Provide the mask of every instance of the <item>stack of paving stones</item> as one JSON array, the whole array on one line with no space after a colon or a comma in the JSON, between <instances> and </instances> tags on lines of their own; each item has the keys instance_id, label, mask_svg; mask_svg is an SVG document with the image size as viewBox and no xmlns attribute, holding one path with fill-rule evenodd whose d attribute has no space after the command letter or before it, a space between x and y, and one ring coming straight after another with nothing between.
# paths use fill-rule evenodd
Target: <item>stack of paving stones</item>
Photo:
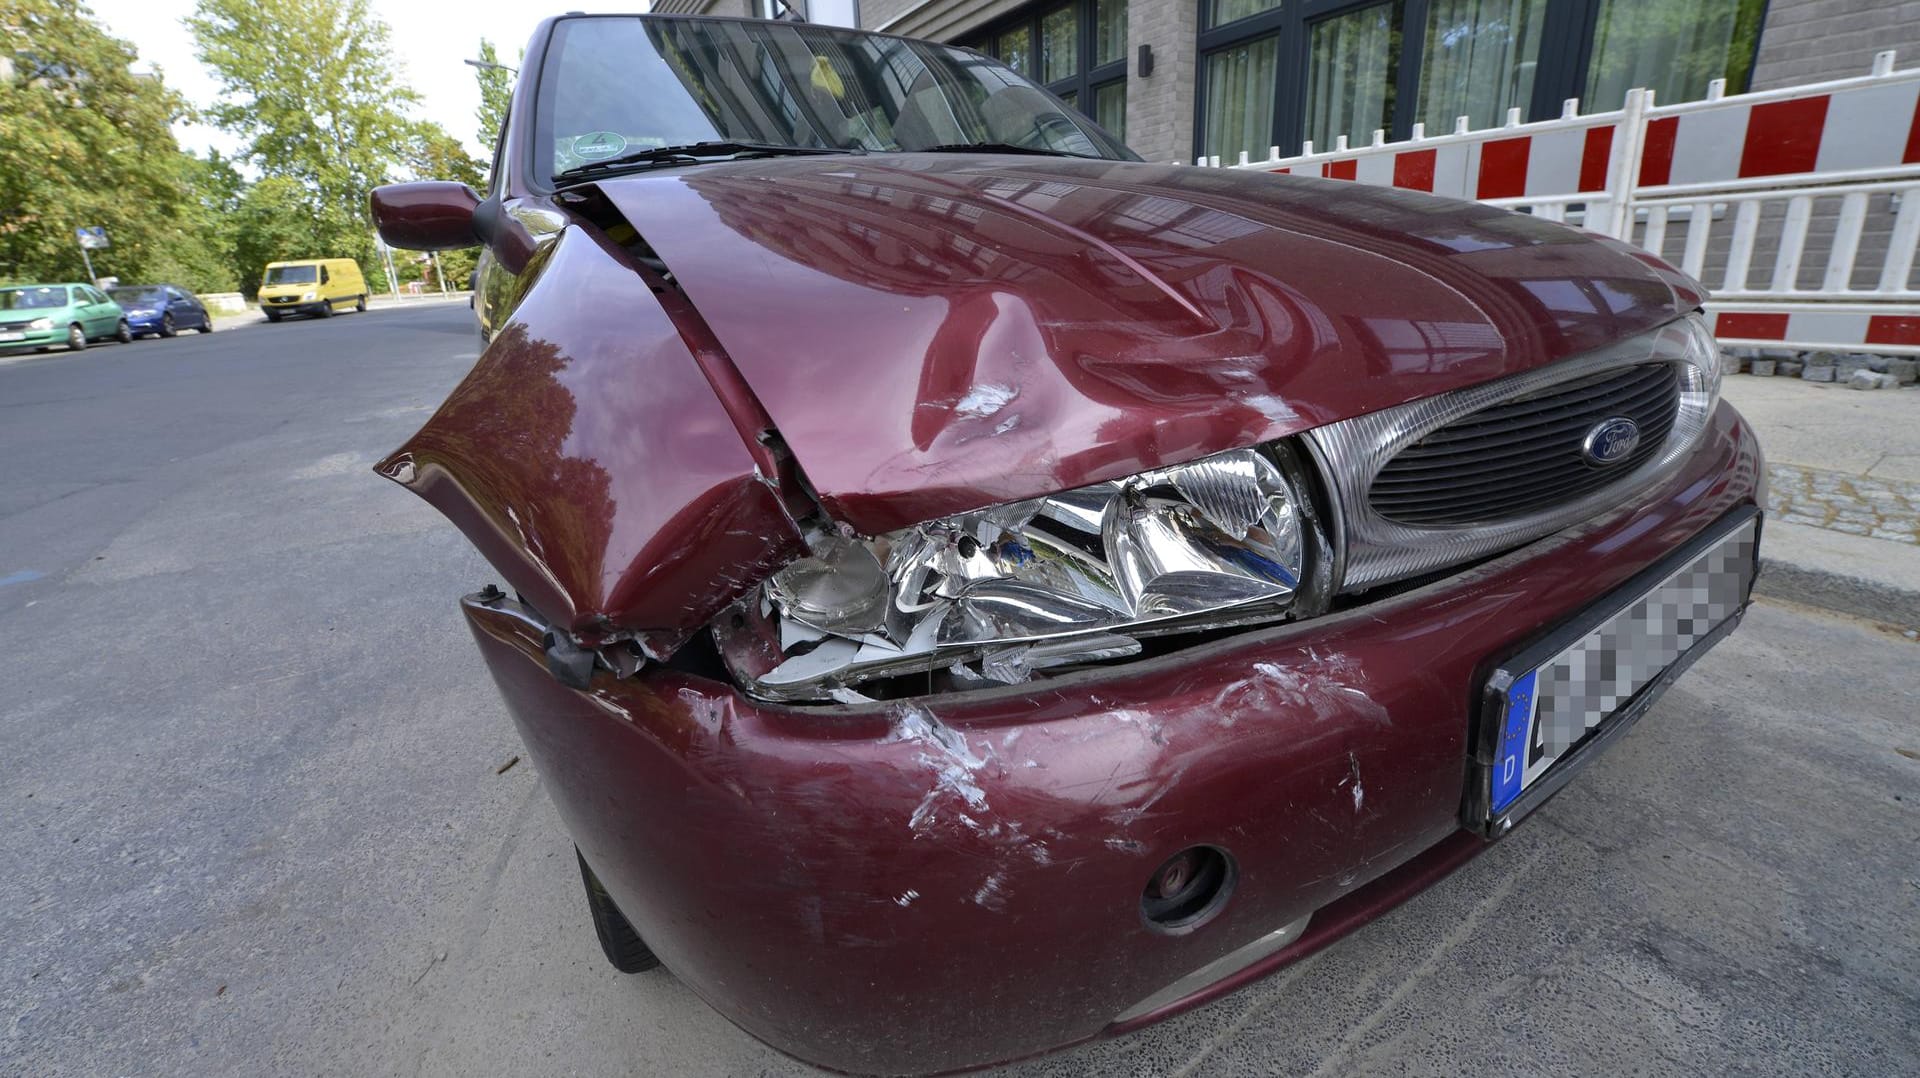
<instances>
[{"instance_id":1,"label":"stack of paving stones","mask_svg":"<svg viewBox=\"0 0 1920 1078\"><path fill-rule=\"evenodd\" d=\"M1857 353L1812 352L1806 353L1774 349L1727 350L1728 371L1742 371L1757 376L1798 377L1809 382L1842 384L1857 390L1890 389L1915 385L1920 379L1920 359Z\"/></svg>"},{"instance_id":2,"label":"stack of paving stones","mask_svg":"<svg viewBox=\"0 0 1920 1078\"><path fill-rule=\"evenodd\" d=\"M1920 546L1920 483L1879 479L1776 463L1769 465L1770 509L1784 521Z\"/></svg>"}]
</instances>

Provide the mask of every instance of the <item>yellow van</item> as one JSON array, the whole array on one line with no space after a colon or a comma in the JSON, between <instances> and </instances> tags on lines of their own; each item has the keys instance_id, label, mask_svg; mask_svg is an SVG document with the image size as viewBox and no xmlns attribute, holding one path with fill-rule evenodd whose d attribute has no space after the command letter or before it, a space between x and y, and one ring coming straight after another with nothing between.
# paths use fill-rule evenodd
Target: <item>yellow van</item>
<instances>
[{"instance_id":1,"label":"yellow van","mask_svg":"<svg viewBox=\"0 0 1920 1078\"><path fill-rule=\"evenodd\" d=\"M266 266L258 296L261 307L270 322L279 322L283 316L293 314L311 314L324 318L350 306L357 311L366 311L367 289L359 265L352 259L317 259L312 260L273 262Z\"/></svg>"}]
</instances>

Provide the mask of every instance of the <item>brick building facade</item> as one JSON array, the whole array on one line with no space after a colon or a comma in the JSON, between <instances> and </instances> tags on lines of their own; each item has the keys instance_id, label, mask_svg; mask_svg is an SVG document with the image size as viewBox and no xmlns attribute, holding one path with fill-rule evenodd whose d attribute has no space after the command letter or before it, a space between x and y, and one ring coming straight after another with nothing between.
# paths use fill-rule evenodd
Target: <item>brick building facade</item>
<instances>
[{"instance_id":1,"label":"brick building facade","mask_svg":"<svg viewBox=\"0 0 1920 1078\"><path fill-rule=\"evenodd\" d=\"M1614 108L1630 86L1652 86L1663 103L1700 98L1713 78L1725 78L1729 93L1866 73L1874 52L1897 48L1903 66L1920 62L1920 0L700 0L655 0L654 11L764 17L800 14L812 22L848 25L969 46L1000 57L1105 125L1148 160L1190 160L1201 154L1264 156L1269 145L1291 155L1309 138L1326 147L1341 133L1359 141L1378 128L1404 138L1415 122L1450 131L1455 116L1468 115L1476 128L1497 123L1515 106L1531 119L1550 118L1570 96Z\"/></svg>"}]
</instances>

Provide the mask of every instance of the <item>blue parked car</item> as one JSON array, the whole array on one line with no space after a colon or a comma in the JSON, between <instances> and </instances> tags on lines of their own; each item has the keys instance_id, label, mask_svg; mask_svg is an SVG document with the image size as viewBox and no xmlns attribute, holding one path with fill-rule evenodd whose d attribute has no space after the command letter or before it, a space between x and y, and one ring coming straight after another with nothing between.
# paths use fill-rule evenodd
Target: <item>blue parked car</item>
<instances>
[{"instance_id":1,"label":"blue parked car","mask_svg":"<svg viewBox=\"0 0 1920 1078\"><path fill-rule=\"evenodd\" d=\"M214 327L208 311L192 292L173 284L117 286L108 292L126 313L126 319L136 337L153 334L163 337L174 337L180 330L195 329L203 333L211 333Z\"/></svg>"}]
</instances>

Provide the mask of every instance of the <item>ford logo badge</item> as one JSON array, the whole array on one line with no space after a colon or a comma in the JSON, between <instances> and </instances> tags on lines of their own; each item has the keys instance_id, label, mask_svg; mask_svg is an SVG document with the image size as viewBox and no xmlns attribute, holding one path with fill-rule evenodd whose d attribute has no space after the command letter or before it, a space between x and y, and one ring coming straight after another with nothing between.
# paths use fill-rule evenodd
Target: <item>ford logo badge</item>
<instances>
[{"instance_id":1,"label":"ford logo badge","mask_svg":"<svg viewBox=\"0 0 1920 1078\"><path fill-rule=\"evenodd\" d=\"M1633 419L1625 417L1615 417L1604 420L1588 431L1582 445L1582 455L1590 463L1603 466L1614 464L1630 456L1640 441L1640 429Z\"/></svg>"}]
</instances>

